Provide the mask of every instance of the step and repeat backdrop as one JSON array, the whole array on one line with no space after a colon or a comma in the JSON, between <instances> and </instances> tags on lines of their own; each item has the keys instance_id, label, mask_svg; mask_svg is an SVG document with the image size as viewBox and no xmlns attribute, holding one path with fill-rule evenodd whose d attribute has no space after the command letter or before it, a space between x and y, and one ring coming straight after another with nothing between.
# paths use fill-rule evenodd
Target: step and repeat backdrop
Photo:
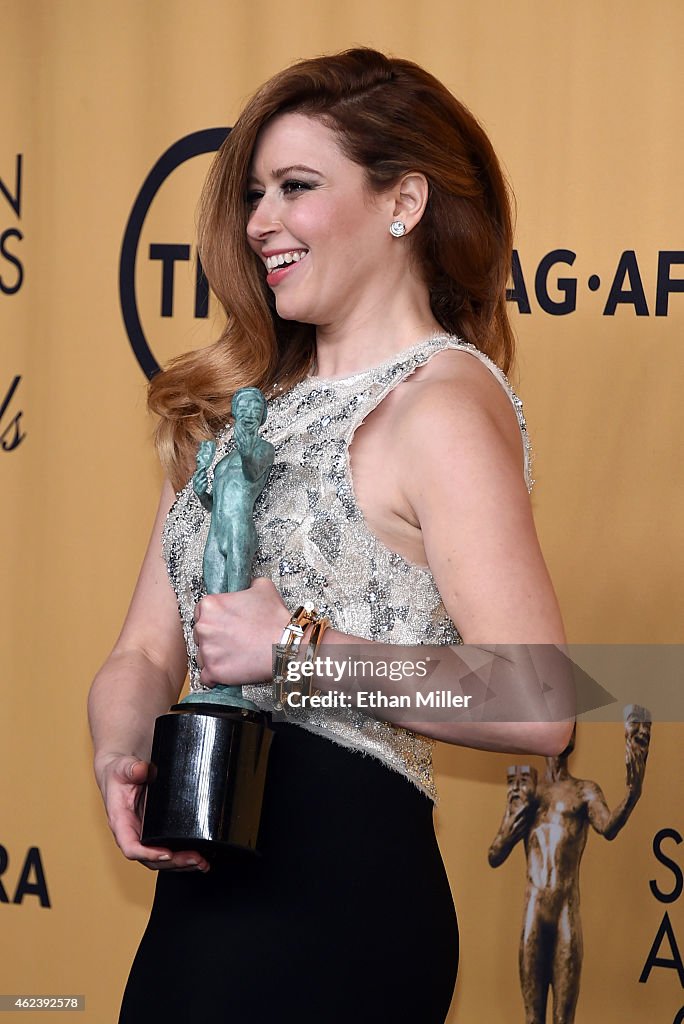
<instances>
[{"instance_id":1,"label":"step and repeat backdrop","mask_svg":"<svg viewBox=\"0 0 684 1024\"><path fill-rule=\"evenodd\" d=\"M521 1022L543 983L538 963L557 941L565 959L555 989L579 996L576 1019L586 1024L673 1024L684 1021L684 727L674 705L660 699L663 680L681 686L683 538L682 439L684 432L684 193L681 186L684 8L677 0L526 3L381 0L340 4L319 0L261 7L238 0L0 0L0 403L2 711L0 715L0 995L84 995L74 1020L115 1022L127 970L146 921L155 877L121 857L111 839L91 772L85 705L90 680L116 639L152 523L161 481L145 405L147 375L177 353L206 344L216 334L219 312L196 276L195 204L212 156L248 95L268 76L296 59L364 43L415 60L440 77L482 120L502 158L517 198L517 230L510 303L520 347L515 381L523 398L536 456L534 503L537 526L573 644L586 645L590 675L601 651L612 651L633 681L604 714L580 718L562 826L539 810L522 835L513 831L514 812L536 787L559 804L545 760L438 747L438 833L458 909L462 940L460 975L449 1022ZM641 763L651 743L639 802L628 799L626 762ZM545 860L563 867L540 903L533 891ZM623 706L632 702L652 709L651 731L636 714L623 723Z\"/></svg>"}]
</instances>

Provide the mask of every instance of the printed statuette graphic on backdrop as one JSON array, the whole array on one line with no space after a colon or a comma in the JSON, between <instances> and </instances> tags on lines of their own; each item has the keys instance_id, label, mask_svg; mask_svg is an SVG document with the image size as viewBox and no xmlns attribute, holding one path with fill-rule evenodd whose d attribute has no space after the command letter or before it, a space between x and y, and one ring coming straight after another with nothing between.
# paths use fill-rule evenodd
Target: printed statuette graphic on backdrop
<instances>
[{"instance_id":1,"label":"printed statuette graphic on backdrop","mask_svg":"<svg viewBox=\"0 0 684 1024\"><path fill-rule=\"evenodd\" d=\"M524 842L527 872L523 924L519 949L519 969L526 1021L530 1024L544 1024L549 990L553 993L553 1019L573 1024L580 986L583 947L580 914L579 872L590 826L606 839L613 839L625 825L641 795L651 732L651 713L640 705L629 705L624 709L626 754L626 794L615 809L611 812L598 783L573 777L568 770L568 758L574 748L574 736L564 751L556 757L547 757L544 777L538 783L536 770L526 764L508 768L507 804L500 828L489 849L489 866L500 867L520 839Z\"/></svg>"}]
</instances>

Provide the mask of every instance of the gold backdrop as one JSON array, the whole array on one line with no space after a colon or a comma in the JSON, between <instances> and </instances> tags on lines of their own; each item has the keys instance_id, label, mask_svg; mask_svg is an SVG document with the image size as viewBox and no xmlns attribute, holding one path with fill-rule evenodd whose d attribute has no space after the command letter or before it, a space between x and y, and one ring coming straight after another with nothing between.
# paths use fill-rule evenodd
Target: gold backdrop
<instances>
[{"instance_id":1,"label":"gold backdrop","mask_svg":"<svg viewBox=\"0 0 684 1024\"><path fill-rule=\"evenodd\" d=\"M90 679L114 641L147 539L160 482L145 405L145 378L128 338L119 297L119 268L124 231L147 176L167 150L184 137L232 124L244 100L267 76L297 58L364 43L424 63L479 115L503 160L516 192L518 269L513 307L520 346L518 378L536 453L534 507L542 543L561 601L571 642L672 644L683 641L681 593L684 507L681 468L684 294L684 193L681 187L684 7L678 0L589 2L406 0L299 0L295 6L224 0L0 0L2 127L0 139L0 444L4 693L0 730L1 993L86 994L86 1011L74 1020L114 1022L126 972L147 917L154 877L117 854L91 776L84 703ZM643 798L614 845L591 834L582 870L585 961L577 1019L590 1024L671 1024L684 1004L684 902L679 896L683 864L682 725L655 722ZM440 746L438 830L458 909L463 943L459 980L450 1022L523 1021L516 965L525 871L521 849L494 873L485 856L502 814L508 757ZM203 343L211 336L213 315L195 316L193 205L211 156L205 153L162 168L137 211L148 203L124 292L156 361ZM612 806L625 792L622 726L581 723L572 772L599 782ZM670 924L645 983L638 980L666 912ZM173 289L162 287L164 266L174 269Z\"/></svg>"}]
</instances>

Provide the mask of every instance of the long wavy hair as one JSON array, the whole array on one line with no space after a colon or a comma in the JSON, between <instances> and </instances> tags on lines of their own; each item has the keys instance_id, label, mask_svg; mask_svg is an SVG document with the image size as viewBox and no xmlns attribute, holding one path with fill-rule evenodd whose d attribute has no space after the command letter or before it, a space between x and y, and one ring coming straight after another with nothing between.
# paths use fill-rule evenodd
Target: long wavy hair
<instances>
[{"instance_id":1,"label":"long wavy hair","mask_svg":"<svg viewBox=\"0 0 684 1024\"><path fill-rule=\"evenodd\" d=\"M199 253L209 284L226 313L226 325L219 339L209 347L178 357L149 384L149 407L161 416L155 435L160 458L176 488L182 485L190 474L198 441L216 433L228 420L232 394L242 386L257 386L269 394L276 383L285 390L306 376L314 356L315 326L279 318L261 261L247 245L247 179L258 132L274 114L296 111L319 120L334 131L345 156L365 168L368 188L379 193L391 187L407 172L422 172L429 182L429 197L423 217L410 236L413 256L428 286L433 314L444 329L477 346L508 372L515 348L505 298L512 253L512 226L508 187L491 144L479 122L436 78L409 60L391 58L369 48L356 48L334 55L304 60L276 74L250 100L215 157L201 195L198 221Z\"/></svg>"}]
</instances>

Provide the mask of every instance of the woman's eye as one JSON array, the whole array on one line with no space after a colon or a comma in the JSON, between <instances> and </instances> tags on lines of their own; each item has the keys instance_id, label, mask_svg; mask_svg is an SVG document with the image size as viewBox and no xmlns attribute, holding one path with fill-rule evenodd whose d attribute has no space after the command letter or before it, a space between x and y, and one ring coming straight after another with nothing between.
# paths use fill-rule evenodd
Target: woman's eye
<instances>
[{"instance_id":1,"label":"woman's eye","mask_svg":"<svg viewBox=\"0 0 684 1024\"><path fill-rule=\"evenodd\" d=\"M249 190L246 195L246 201L247 205L251 210L255 209L258 203L263 196L263 192L256 190Z\"/></svg>"},{"instance_id":2,"label":"woman's eye","mask_svg":"<svg viewBox=\"0 0 684 1024\"><path fill-rule=\"evenodd\" d=\"M283 183L282 188L283 193L287 195L293 195L307 190L311 190L313 186L306 182L295 180L288 180Z\"/></svg>"}]
</instances>

